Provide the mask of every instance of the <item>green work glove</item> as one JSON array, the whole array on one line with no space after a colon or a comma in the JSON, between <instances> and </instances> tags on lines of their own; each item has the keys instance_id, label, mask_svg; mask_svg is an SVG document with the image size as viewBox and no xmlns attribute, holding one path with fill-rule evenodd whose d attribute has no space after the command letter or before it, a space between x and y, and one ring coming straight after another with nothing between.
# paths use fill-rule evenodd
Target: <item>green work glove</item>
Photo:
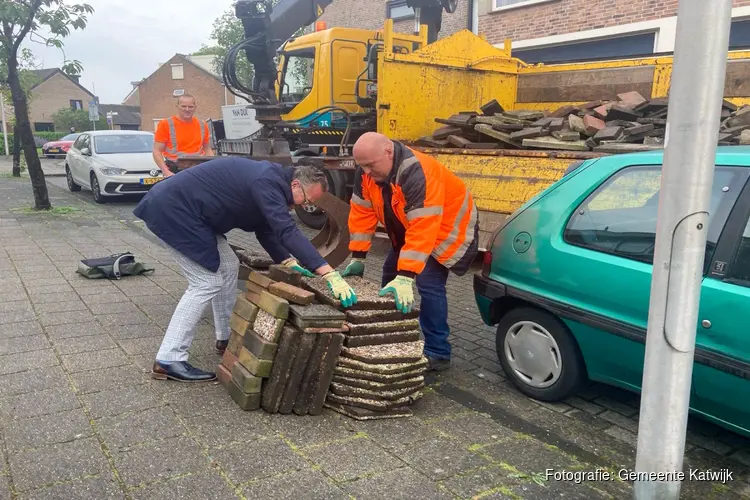
<instances>
[{"instance_id":1,"label":"green work glove","mask_svg":"<svg viewBox=\"0 0 750 500\"><path fill-rule=\"evenodd\" d=\"M379 296L384 296L389 293L393 293L395 297L397 309L403 313L407 313L412 310L414 303L413 283L415 279L405 276L398 276L379 291Z\"/></svg>"},{"instance_id":2,"label":"green work glove","mask_svg":"<svg viewBox=\"0 0 750 500\"><path fill-rule=\"evenodd\" d=\"M303 276L312 278L316 276L306 269L301 266L296 259L292 258L287 258L289 259L283 260L281 264L294 270L302 274Z\"/></svg>"},{"instance_id":3,"label":"green work glove","mask_svg":"<svg viewBox=\"0 0 750 500\"><path fill-rule=\"evenodd\" d=\"M350 262L342 273L341 272L342 277L353 276L357 276L362 277L364 272L365 264L365 260L358 258L352 258Z\"/></svg>"},{"instance_id":4,"label":"green work glove","mask_svg":"<svg viewBox=\"0 0 750 500\"><path fill-rule=\"evenodd\" d=\"M333 297L341 301L342 306L346 308L351 306L357 303L357 298L353 289L342 277L339 272L333 271L323 276L327 281L329 289L331 290Z\"/></svg>"}]
</instances>

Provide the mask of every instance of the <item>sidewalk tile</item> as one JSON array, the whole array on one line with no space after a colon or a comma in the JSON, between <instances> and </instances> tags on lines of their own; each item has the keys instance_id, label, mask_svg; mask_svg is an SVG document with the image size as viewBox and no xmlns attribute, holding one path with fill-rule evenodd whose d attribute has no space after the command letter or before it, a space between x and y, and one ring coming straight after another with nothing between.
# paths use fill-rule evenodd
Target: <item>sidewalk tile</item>
<instances>
[{"instance_id":1,"label":"sidewalk tile","mask_svg":"<svg viewBox=\"0 0 750 500\"><path fill-rule=\"evenodd\" d=\"M49 389L59 388L68 386L66 376L61 366L57 365L52 367L31 369L31 370L0 376L0 398L22 394Z\"/></svg>"},{"instance_id":2,"label":"sidewalk tile","mask_svg":"<svg viewBox=\"0 0 750 500\"><path fill-rule=\"evenodd\" d=\"M88 306L91 306L95 304L109 304L121 302L129 300L128 296L117 290L115 292L108 290L106 292L99 294L81 296L81 300Z\"/></svg>"},{"instance_id":3,"label":"sidewalk tile","mask_svg":"<svg viewBox=\"0 0 750 500\"><path fill-rule=\"evenodd\" d=\"M51 346L45 335L34 335L32 336L6 338L8 339L0 338L0 355L13 354L19 354L27 352L50 348Z\"/></svg>"},{"instance_id":4,"label":"sidewalk tile","mask_svg":"<svg viewBox=\"0 0 750 500\"><path fill-rule=\"evenodd\" d=\"M116 343L107 335L92 336L68 338L53 338L52 342L58 353L64 356L66 355L91 352L97 353L104 350L118 347ZM97 354L93 354L89 356L94 356Z\"/></svg>"},{"instance_id":5,"label":"sidewalk tile","mask_svg":"<svg viewBox=\"0 0 750 500\"><path fill-rule=\"evenodd\" d=\"M27 322L36 320L36 316L33 310L25 309L23 310L16 310L5 312L0 313L0 325L5 325L9 324ZM3 293L7 293L4 290Z\"/></svg>"},{"instance_id":6,"label":"sidewalk tile","mask_svg":"<svg viewBox=\"0 0 750 500\"><path fill-rule=\"evenodd\" d=\"M13 480L18 490L23 491L58 482L95 474L107 470L107 464L98 441L93 437L81 440L49 446L16 454L9 458Z\"/></svg>"},{"instance_id":7,"label":"sidewalk tile","mask_svg":"<svg viewBox=\"0 0 750 500\"><path fill-rule=\"evenodd\" d=\"M31 304L28 300L24 298L23 300L4 301L0 303L0 313L6 313L14 311L33 311ZM4 290L1 282L0 284L0 290Z\"/></svg>"},{"instance_id":8,"label":"sidewalk tile","mask_svg":"<svg viewBox=\"0 0 750 500\"><path fill-rule=\"evenodd\" d=\"M124 339L117 340L119 344L128 355L148 354L155 355L158 351L163 339L163 336L160 331L157 335L147 337Z\"/></svg>"},{"instance_id":9,"label":"sidewalk tile","mask_svg":"<svg viewBox=\"0 0 750 500\"><path fill-rule=\"evenodd\" d=\"M185 437L177 437L119 450L113 450L112 455L117 469L126 485L133 486L146 482L151 482L189 473L202 471L208 468L210 462L203 454L193 440Z\"/></svg>"},{"instance_id":10,"label":"sidewalk tile","mask_svg":"<svg viewBox=\"0 0 750 500\"><path fill-rule=\"evenodd\" d=\"M126 314L108 314L96 316L96 319L103 325L109 328L119 326L147 324L152 324L151 320L143 313L139 311Z\"/></svg>"},{"instance_id":11,"label":"sidewalk tile","mask_svg":"<svg viewBox=\"0 0 750 500\"><path fill-rule=\"evenodd\" d=\"M43 333L41 325L36 321L27 321L27 322L3 324L0 324L0 338L7 338L22 337L41 334Z\"/></svg>"},{"instance_id":12,"label":"sidewalk tile","mask_svg":"<svg viewBox=\"0 0 750 500\"><path fill-rule=\"evenodd\" d=\"M65 500L80 499L113 500L122 500L125 498L119 487L111 477L111 473L104 472L97 477L89 478L46 488L38 490L34 490L20 496L18 500Z\"/></svg>"},{"instance_id":13,"label":"sidewalk tile","mask_svg":"<svg viewBox=\"0 0 750 500\"><path fill-rule=\"evenodd\" d=\"M132 314L138 314L142 312L133 303L127 300L113 302L90 304L88 306L92 313L96 315L120 314L125 316Z\"/></svg>"},{"instance_id":14,"label":"sidewalk tile","mask_svg":"<svg viewBox=\"0 0 750 500\"><path fill-rule=\"evenodd\" d=\"M417 419L412 417L411 418L388 419L364 421L355 421L347 422L348 425L353 427L356 431L366 433L369 438L385 448L395 450L399 450L407 447L418 446L418 442L430 439L437 439L439 436L433 428Z\"/></svg>"},{"instance_id":15,"label":"sidewalk tile","mask_svg":"<svg viewBox=\"0 0 750 500\"><path fill-rule=\"evenodd\" d=\"M185 433L185 429L175 417L172 411L165 407L158 407L143 411L139 411L115 417L102 418L97 423L97 427L110 449L123 448L142 443L181 436Z\"/></svg>"},{"instance_id":16,"label":"sidewalk tile","mask_svg":"<svg viewBox=\"0 0 750 500\"><path fill-rule=\"evenodd\" d=\"M132 365L125 365L123 366L110 368L106 370L92 371L82 372L71 374L73 382L77 389L79 394L84 394L106 390L124 386L132 386L145 383L148 380L141 370Z\"/></svg>"},{"instance_id":17,"label":"sidewalk tile","mask_svg":"<svg viewBox=\"0 0 750 500\"><path fill-rule=\"evenodd\" d=\"M481 448L479 452L495 461L510 464L522 472L529 473L542 473L548 468L559 470L570 470L571 466L578 465L577 460L567 455L560 450L549 446L533 438L527 437L515 437L499 443Z\"/></svg>"},{"instance_id":18,"label":"sidewalk tile","mask_svg":"<svg viewBox=\"0 0 750 500\"><path fill-rule=\"evenodd\" d=\"M266 439L231 445L211 452L212 457L227 474L230 480L237 484L298 470L310 468L309 464L280 439L275 437L271 437Z\"/></svg>"},{"instance_id":19,"label":"sidewalk tile","mask_svg":"<svg viewBox=\"0 0 750 500\"><path fill-rule=\"evenodd\" d=\"M343 500L350 497L341 489L332 483L322 474L318 471L308 470L304 470L275 477L258 480L245 487L242 492L246 498L263 499L295 500L299 499L312 500ZM360 498L372 499L370 495L365 495Z\"/></svg>"},{"instance_id":20,"label":"sidewalk tile","mask_svg":"<svg viewBox=\"0 0 750 500\"><path fill-rule=\"evenodd\" d=\"M329 443L353 437L357 432L347 427L344 420L336 413L326 410L323 414L313 417L301 417L294 414L286 415L275 415L270 421L271 427L295 445L301 448L312 445Z\"/></svg>"},{"instance_id":21,"label":"sidewalk tile","mask_svg":"<svg viewBox=\"0 0 750 500\"><path fill-rule=\"evenodd\" d=\"M38 304L33 308L39 313L51 313L75 311L82 311L87 309L86 304L80 300L72 300L74 301L54 302Z\"/></svg>"},{"instance_id":22,"label":"sidewalk tile","mask_svg":"<svg viewBox=\"0 0 750 500\"><path fill-rule=\"evenodd\" d=\"M91 313L87 311L65 311L67 312L45 313L40 313L39 315L41 324L46 327L55 326L66 324L76 324L89 322L95 319Z\"/></svg>"},{"instance_id":23,"label":"sidewalk tile","mask_svg":"<svg viewBox=\"0 0 750 500\"><path fill-rule=\"evenodd\" d=\"M62 362L69 372L74 373L83 371L98 370L104 370L113 367L127 365L132 363L119 347L98 351L95 356L87 352L62 356Z\"/></svg>"},{"instance_id":24,"label":"sidewalk tile","mask_svg":"<svg viewBox=\"0 0 750 500\"><path fill-rule=\"evenodd\" d=\"M27 286L27 291L30 297L34 298L43 295L53 294L68 293L75 293L75 290L69 285L48 285L44 286L29 288Z\"/></svg>"},{"instance_id":25,"label":"sidewalk tile","mask_svg":"<svg viewBox=\"0 0 750 500\"><path fill-rule=\"evenodd\" d=\"M12 354L0 356L0 375L8 374L38 368L58 365L59 362L52 349L34 351L26 353L22 356Z\"/></svg>"},{"instance_id":26,"label":"sidewalk tile","mask_svg":"<svg viewBox=\"0 0 750 500\"><path fill-rule=\"evenodd\" d=\"M107 333L104 327L100 324L92 320L90 321L60 325L51 326L44 329L52 340L81 337L99 335L106 335Z\"/></svg>"},{"instance_id":27,"label":"sidewalk tile","mask_svg":"<svg viewBox=\"0 0 750 500\"><path fill-rule=\"evenodd\" d=\"M233 500L238 498L232 489L221 476L214 472L205 472L171 480L137 489L130 490L129 495L134 500L151 500L155 499L164 500L207 499L216 500Z\"/></svg>"},{"instance_id":28,"label":"sidewalk tile","mask_svg":"<svg viewBox=\"0 0 750 500\"><path fill-rule=\"evenodd\" d=\"M7 419L23 419L72 410L80 407L80 403L71 390L67 387L63 387L17 395L0 399L0 420Z\"/></svg>"},{"instance_id":29,"label":"sidewalk tile","mask_svg":"<svg viewBox=\"0 0 750 500\"><path fill-rule=\"evenodd\" d=\"M89 408L90 412L91 418L98 419L104 417L114 416L133 411L140 411L160 406L162 405L145 385L138 386L123 387L108 389L101 392L87 394L82 396L85 405Z\"/></svg>"},{"instance_id":30,"label":"sidewalk tile","mask_svg":"<svg viewBox=\"0 0 750 500\"><path fill-rule=\"evenodd\" d=\"M194 417L185 416L183 420L188 430L193 437L204 446L211 449L236 443L242 443L257 440L263 437L271 436L275 433L269 424L277 415L272 416L262 411L245 412L239 411L235 408L231 410L211 413Z\"/></svg>"},{"instance_id":31,"label":"sidewalk tile","mask_svg":"<svg viewBox=\"0 0 750 500\"><path fill-rule=\"evenodd\" d=\"M371 474L395 469L405 465L400 460L384 450L367 438L360 438L325 446L304 449L304 454L310 459L321 466L323 471L338 481L347 481Z\"/></svg>"},{"instance_id":32,"label":"sidewalk tile","mask_svg":"<svg viewBox=\"0 0 750 500\"><path fill-rule=\"evenodd\" d=\"M357 498L365 498L369 500L444 500L453 499L452 495L441 489L437 485L409 467L404 467L398 469L355 481L345 484L344 489Z\"/></svg>"},{"instance_id":33,"label":"sidewalk tile","mask_svg":"<svg viewBox=\"0 0 750 500\"><path fill-rule=\"evenodd\" d=\"M59 302L72 301L81 300L78 294L72 291L68 292L54 293L49 294L37 295L30 295L30 301L34 304L58 303Z\"/></svg>"},{"instance_id":34,"label":"sidewalk tile","mask_svg":"<svg viewBox=\"0 0 750 500\"><path fill-rule=\"evenodd\" d=\"M160 294L150 295L136 296L131 298L133 302L140 306L149 305L168 305L177 306L178 300L168 294L164 292Z\"/></svg>"},{"instance_id":35,"label":"sidewalk tile","mask_svg":"<svg viewBox=\"0 0 750 500\"><path fill-rule=\"evenodd\" d=\"M420 472L433 479L444 479L474 468L489 464L488 460L463 448L456 441L445 438L439 438L420 442L418 446L400 452L398 457Z\"/></svg>"},{"instance_id":36,"label":"sidewalk tile","mask_svg":"<svg viewBox=\"0 0 750 500\"><path fill-rule=\"evenodd\" d=\"M412 409L414 416L422 420L430 420L446 418L448 416L470 411L468 408L446 397L431 391L427 391L422 398L415 403Z\"/></svg>"},{"instance_id":37,"label":"sidewalk tile","mask_svg":"<svg viewBox=\"0 0 750 500\"><path fill-rule=\"evenodd\" d=\"M483 445L493 443L508 437L512 437L515 433L507 428L494 421L490 416L479 413L472 413L474 414L461 415L454 418L450 418L433 422L429 426L433 429L443 434L456 439L465 445Z\"/></svg>"},{"instance_id":38,"label":"sidewalk tile","mask_svg":"<svg viewBox=\"0 0 750 500\"><path fill-rule=\"evenodd\" d=\"M94 432L86 416L81 409L77 408L69 411L25 419L12 421L5 426L4 433L6 444L11 455L24 448L35 448L50 444L67 442L91 436Z\"/></svg>"},{"instance_id":39,"label":"sidewalk tile","mask_svg":"<svg viewBox=\"0 0 750 500\"><path fill-rule=\"evenodd\" d=\"M180 415L185 418L207 414L213 414L220 411L233 409L237 411L237 406L222 385L213 383L202 383L191 385L188 391L182 391L176 394L171 394L164 399ZM180 383L163 382L172 385L180 384ZM217 365L219 360L217 355Z\"/></svg>"}]
</instances>

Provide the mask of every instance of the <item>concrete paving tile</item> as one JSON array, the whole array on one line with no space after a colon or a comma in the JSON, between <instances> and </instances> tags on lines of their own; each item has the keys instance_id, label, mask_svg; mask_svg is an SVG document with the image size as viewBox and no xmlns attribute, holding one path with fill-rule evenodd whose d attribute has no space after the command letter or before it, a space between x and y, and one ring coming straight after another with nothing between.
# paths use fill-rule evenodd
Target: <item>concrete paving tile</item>
<instances>
[{"instance_id":1,"label":"concrete paving tile","mask_svg":"<svg viewBox=\"0 0 750 500\"><path fill-rule=\"evenodd\" d=\"M89 304L89 308L93 314L98 316L105 315L117 314L125 316L132 314L138 314L142 312L135 304L129 301L119 301L121 302L109 303L103 303Z\"/></svg>"},{"instance_id":2,"label":"concrete paving tile","mask_svg":"<svg viewBox=\"0 0 750 500\"><path fill-rule=\"evenodd\" d=\"M245 412L236 409L207 414L194 417L185 417L183 420L191 436L208 449L212 449L236 443L243 443L274 435L274 431L269 422L276 419L263 411Z\"/></svg>"},{"instance_id":3,"label":"concrete paving tile","mask_svg":"<svg viewBox=\"0 0 750 500\"><path fill-rule=\"evenodd\" d=\"M494 421L489 415L478 413L463 415L452 418L432 422L429 426L433 429L442 434L455 439L463 445L473 446L484 445L494 443L505 438L514 436L515 432Z\"/></svg>"},{"instance_id":4,"label":"concrete paving tile","mask_svg":"<svg viewBox=\"0 0 750 500\"><path fill-rule=\"evenodd\" d=\"M31 288L27 288L28 295L32 298L37 297L42 295L64 293L72 293L77 292L69 285L50 285L46 286L42 286Z\"/></svg>"},{"instance_id":5,"label":"concrete paving tile","mask_svg":"<svg viewBox=\"0 0 750 500\"><path fill-rule=\"evenodd\" d=\"M129 412L141 410L157 407L162 405L148 388L147 386L141 385L137 386L131 386L105 390L100 392L87 394L82 396L84 403L89 409L92 418L97 419L104 417L114 416Z\"/></svg>"},{"instance_id":6,"label":"concrete paving tile","mask_svg":"<svg viewBox=\"0 0 750 500\"><path fill-rule=\"evenodd\" d=\"M421 441L440 437L438 433L430 426L415 418L406 418L360 421L351 420L345 421L347 426L358 432L365 434L379 445L398 455L398 450L414 446Z\"/></svg>"},{"instance_id":7,"label":"concrete paving tile","mask_svg":"<svg viewBox=\"0 0 750 500\"><path fill-rule=\"evenodd\" d=\"M621 441L633 447L637 447L637 434L615 425L605 430L604 433Z\"/></svg>"},{"instance_id":8,"label":"concrete paving tile","mask_svg":"<svg viewBox=\"0 0 750 500\"><path fill-rule=\"evenodd\" d=\"M235 483L242 483L267 477L304 469L309 469L310 465L279 438L271 437L266 439L231 445L223 448L211 451L212 458L227 474L230 480Z\"/></svg>"},{"instance_id":9,"label":"concrete paving tile","mask_svg":"<svg viewBox=\"0 0 750 500\"><path fill-rule=\"evenodd\" d=\"M36 289L55 286L63 288L69 286L69 282L58 272L54 271L50 271L45 277L33 278L29 278L25 276L21 275L22 282L29 293L33 293Z\"/></svg>"},{"instance_id":10,"label":"concrete paving tile","mask_svg":"<svg viewBox=\"0 0 750 500\"><path fill-rule=\"evenodd\" d=\"M57 482L100 473L107 470L108 466L98 441L94 438L88 438L67 443L59 444L22 452L9 457L12 476L17 489L21 491L37 488Z\"/></svg>"},{"instance_id":11,"label":"concrete paving tile","mask_svg":"<svg viewBox=\"0 0 750 500\"><path fill-rule=\"evenodd\" d=\"M363 476L395 469L405 465L402 461L385 451L372 441L366 438L360 438L319 447L306 448L303 453L311 460L321 466L322 470L337 481L349 481Z\"/></svg>"},{"instance_id":12,"label":"concrete paving tile","mask_svg":"<svg viewBox=\"0 0 750 500\"><path fill-rule=\"evenodd\" d=\"M107 290L101 293L81 296L81 300L87 305L90 306L97 304L112 304L124 301L129 301L128 297L117 289L112 290Z\"/></svg>"},{"instance_id":13,"label":"concrete paving tile","mask_svg":"<svg viewBox=\"0 0 750 500\"><path fill-rule=\"evenodd\" d=\"M64 356L73 354L97 352L118 347L109 335L97 335L93 336L66 338L54 338L52 342L53 346L59 354Z\"/></svg>"},{"instance_id":14,"label":"concrete paving tile","mask_svg":"<svg viewBox=\"0 0 750 500\"><path fill-rule=\"evenodd\" d=\"M243 489L243 493L246 498L263 499L295 500L303 498L312 500L345 499L350 498L341 488L334 484L318 471L310 470L303 470L271 478L261 479L250 484ZM363 498L374 498L368 496Z\"/></svg>"},{"instance_id":15,"label":"concrete paving tile","mask_svg":"<svg viewBox=\"0 0 750 500\"><path fill-rule=\"evenodd\" d=\"M72 281L71 286L74 290L77 293L81 296L96 295L114 293L118 291L116 287L104 280L91 280L85 279L85 281Z\"/></svg>"},{"instance_id":16,"label":"concrete paving tile","mask_svg":"<svg viewBox=\"0 0 750 500\"><path fill-rule=\"evenodd\" d=\"M548 467L557 470L569 470L573 466L578 465L578 461L574 458L567 455L559 449L555 448L533 438L524 436L509 439L499 443L481 448L478 452L490 458L495 462L508 464L525 473L543 473Z\"/></svg>"},{"instance_id":17,"label":"concrete paving tile","mask_svg":"<svg viewBox=\"0 0 750 500\"><path fill-rule=\"evenodd\" d=\"M118 346L111 349L98 351L95 356L86 352L61 356L63 364L69 372L74 373L82 371L97 370L102 370L113 367L131 364L130 360Z\"/></svg>"},{"instance_id":18,"label":"concrete paving tile","mask_svg":"<svg viewBox=\"0 0 750 500\"><path fill-rule=\"evenodd\" d=\"M369 500L434 500L450 499L454 497L438 485L409 467L405 467L347 483L343 486L345 490L356 498L365 498Z\"/></svg>"},{"instance_id":19,"label":"concrete paving tile","mask_svg":"<svg viewBox=\"0 0 750 500\"><path fill-rule=\"evenodd\" d=\"M124 314L118 314L120 313L99 315L95 317L101 324L108 328L127 325L133 325L152 324L151 320L141 311Z\"/></svg>"},{"instance_id":20,"label":"concrete paving tile","mask_svg":"<svg viewBox=\"0 0 750 500\"><path fill-rule=\"evenodd\" d=\"M237 410L237 406L231 398L224 387L220 384L212 383L192 384L188 391L180 391L179 393L167 395L164 399L177 413L186 418L194 416L203 415L231 409ZM180 384L175 382L173 385Z\"/></svg>"},{"instance_id":21,"label":"concrete paving tile","mask_svg":"<svg viewBox=\"0 0 750 500\"><path fill-rule=\"evenodd\" d=\"M97 423L97 428L102 435L106 444L112 449L117 448L122 448L142 443L181 436L185 433L185 429L175 417L172 411L164 406L112 417L102 418Z\"/></svg>"},{"instance_id":22,"label":"concrete paving tile","mask_svg":"<svg viewBox=\"0 0 750 500\"><path fill-rule=\"evenodd\" d=\"M27 322L36 320L36 316L33 310L24 309L22 310L14 310L0 313L0 324L5 325L9 324Z\"/></svg>"},{"instance_id":23,"label":"concrete paving tile","mask_svg":"<svg viewBox=\"0 0 750 500\"><path fill-rule=\"evenodd\" d=\"M214 472L204 472L170 480L157 484L129 491L130 497L134 500L151 500L155 499L164 500L183 500L192 498L199 499L224 500L231 500L239 498L221 476Z\"/></svg>"},{"instance_id":24,"label":"concrete paving tile","mask_svg":"<svg viewBox=\"0 0 750 500\"><path fill-rule=\"evenodd\" d=\"M93 320L90 321L51 326L46 327L45 329L51 340L55 341L57 339L81 337L99 335L104 336L107 332L103 326Z\"/></svg>"},{"instance_id":25,"label":"concrete paving tile","mask_svg":"<svg viewBox=\"0 0 750 500\"><path fill-rule=\"evenodd\" d=\"M114 284L118 289L130 297L148 295L155 295L163 293L164 290L149 280L122 280Z\"/></svg>"},{"instance_id":26,"label":"concrete paving tile","mask_svg":"<svg viewBox=\"0 0 750 500\"><path fill-rule=\"evenodd\" d=\"M59 388L49 389L31 393L21 394L0 399L0 420L23 419L66 411L72 410L80 407L80 404L75 396L68 386Z\"/></svg>"},{"instance_id":27,"label":"concrete paving tile","mask_svg":"<svg viewBox=\"0 0 750 500\"><path fill-rule=\"evenodd\" d=\"M0 355L25 353L31 351L51 348L50 343L44 335L34 335L30 336L7 338L0 338Z\"/></svg>"},{"instance_id":28,"label":"concrete paving tile","mask_svg":"<svg viewBox=\"0 0 750 500\"><path fill-rule=\"evenodd\" d=\"M74 301L55 302L36 304L34 309L40 314L44 313L45 314L61 312L78 311L83 311L87 309L86 304L80 300L72 300Z\"/></svg>"},{"instance_id":29,"label":"concrete paving tile","mask_svg":"<svg viewBox=\"0 0 750 500\"><path fill-rule=\"evenodd\" d=\"M149 380L141 370L132 365L125 365L123 366L110 368L106 370L79 372L70 375L79 394L84 394L126 386L132 386L145 383Z\"/></svg>"},{"instance_id":30,"label":"concrete paving tile","mask_svg":"<svg viewBox=\"0 0 750 500\"><path fill-rule=\"evenodd\" d=\"M0 302L0 314L5 313L16 311L32 311L31 303L28 300L24 299L22 300L16 300ZM3 286L0 282L0 290L3 290Z\"/></svg>"},{"instance_id":31,"label":"concrete paving tile","mask_svg":"<svg viewBox=\"0 0 750 500\"><path fill-rule=\"evenodd\" d=\"M41 304L63 302L81 300L79 295L73 291L67 291L69 292L52 293L48 294L36 295L30 295L29 299L34 305Z\"/></svg>"},{"instance_id":32,"label":"concrete paving tile","mask_svg":"<svg viewBox=\"0 0 750 500\"><path fill-rule=\"evenodd\" d=\"M275 415L269 422L270 426L277 432L296 446L301 447L329 443L340 440L354 437L357 431L350 427L347 422L336 413L326 409L321 415L313 417L301 417L294 414L286 415Z\"/></svg>"},{"instance_id":33,"label":"concrete paving tile","mask_svg":"<svg viewBox=\"0 0 750 500\"><path fill-rule=\"evenodd\" d=\"M426 421L445 418L449 416L471 411L468 408L450 399L435 392L430 391L426 391L423 397L413 405L412 409L413 415L421 420Z\"/></svg>"},{"instance_id":34,"label":"concrete paving tile","mask_svg":"<svg viewBox=\"0 0 750 500\"><path fill-rule=\"evenodd\" d=\"M209 461L192 439L184 437L179 437L153 442L139 446L113 451L112 456L116 467L126 485L133 486L147 482L151 482L189 473L201 472L207 469L209 465Z\"/></svg>"},{"instance_id":35,"label":"concrete paving tile","mask_svg":"<svg viewBox=\"0 0 750 500\"><path fill-rule=\"evenodd\" d=\"M59 362L51 348L29 352L22 355L11 354L0 356L0 375L8 374L33 369L58 365Z\"/></svg>"},{"instance_id":36,"label":"concrete paving tile","mask_svg":"<svg viewBox=\"0 0 750 500\"><path fill-rule=\"evenodd\" d=\"M517 484L518 480L510 477L511 472L499 465L491 465L467 471L458 475L445 480L440 483L443 487L452 492L460 498L474 498L485 492L498 489L504 486L511 487Z\"/></svg>"},{"instance_id":37,"label":"concrete paving tile","mask_svg":"<svg viewBox=\"0 0 750 500\"><path fill-rule=\"evenodd\" d=\"M162 291L162 293L153 295L134 296L132 299L133 302L140 306L151 305L170 305L177 306L178 300L166 293Z\"/></svg>"},{"instance_id":38,"label":"concrete paving tile","mask_svg":"<svg viewBox=\"0 0 750 500\"><path fill-rule=\"evenodd\" d=\"M110 473L106 472L97 477L88 478L42 489L30 491L20 496L18 500L61 500L84 499L109 500L123 500L125 497L117 484L112 478Z\"/></svg>"},{"instance_id":39,"label":"concrete paving tile","mask_svg":"<svg viewBox=\"0 0 750 500\"><path fill-rule=\"evenodd\" d=\"M8 480L8 476L0 476L0 500L13 500L11 495L10 486Z\"/></svg>"},{"instance_id":40,"label":"concrete paving tile","mask_svg":"<svg viewBox=\"0 0 750 500\"><path fill-rule=\"evenodd\" d=\"M66 442L91 436L94 432L87 418L82 409L78 408L69 411L8 422L4 425L4 437L9 451L12 455L25 448L35 448L50 444Z\"/></svg>"},{"instance_id":41,"label":"concrete paving tile","mask_svg":"<svg viewBox=\"0 0 750 500\"><path fill-rule=\"evenodd\" d=\"M454 440L443 437L420 442L418 446L399 452L398 457L418 471L435 480L445 479L462 472L482 466L489 465L489 460L469 451Z\"/></svg>"},{"instance_id":42,"label":"concrete paving tile","mask_svg":"<svg viewBox=\"0 0 750 500\"><path fill-rule=\"evenodd\" d=\"M19 372L0 376L0 398L22 394L49 389L64 387L68 387L66 376L60 365L51 367L32 369L27 371Z\"/></svg>"},{"instance_id":43,"label":"concrete paving tile","mask_svg":"<svg viewBox=\"0 0 750 500\"><path fill-rule=\"evenodd\" d=\"M81 310L82 311L70 311L50 313L40 313L39 318L42 325L46 327L68 324L79 324L93 321L95 318L90 312Z\"/></svg>"},{"instance_id":44,"label":"concrete paving tile","mask_svg":"<svg viewBox=\"0 0 750 500\"><path fill-rule=\"evenodd\" d=\"M143 337L139 338L121 339L117 341L125 352L129 355L150 354L154 357L158 351L163 339L161 333L157 336Z\"/></svg>"}]
</instances>

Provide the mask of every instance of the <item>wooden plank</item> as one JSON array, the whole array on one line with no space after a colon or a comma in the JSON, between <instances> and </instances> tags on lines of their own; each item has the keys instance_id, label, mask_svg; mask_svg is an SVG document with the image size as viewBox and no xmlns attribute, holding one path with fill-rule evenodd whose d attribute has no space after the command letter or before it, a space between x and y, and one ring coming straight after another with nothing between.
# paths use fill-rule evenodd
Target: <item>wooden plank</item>
<instances>
[{"instance_id":1,"label":"wooden plank","mask_svg":"<svg viewBox=\"0 0 750 500\"><path fill-rule=\"evenodd\" d=\"M732 98L733 97L750 97L750 80L747 75L750 75L750 60L735 60L733 61L728 61L725 80L724 97Z\"/></svg>"},{"instance_id":2,"label":"wooden plank","mask_svg":"<svg viewBox=\"0 0 750 500\"><path fill-rule=\"evenodd\" d=\"M521 103L536 102L565 102L603 100L617 100L617 94L632 91L636 91L645 97L650 98L654 79L655 66L650 66L614 68L524 74L519 75L518 82L517 101Z\"/></svg>"}]
</instances>

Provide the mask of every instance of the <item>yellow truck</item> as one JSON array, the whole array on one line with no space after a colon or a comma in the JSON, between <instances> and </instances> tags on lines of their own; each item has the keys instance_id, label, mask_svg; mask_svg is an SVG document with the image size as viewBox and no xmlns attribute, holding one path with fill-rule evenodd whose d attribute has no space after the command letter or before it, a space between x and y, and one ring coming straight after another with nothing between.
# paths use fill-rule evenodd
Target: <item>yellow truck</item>
<instances>
[{"instance_id":1,"label":"yellow truck","mask_svg":"<svg viewBox=\"0 0 750 500\"><path fill-rule=\"evenodd\" d=\"M349 147L363 131L374 130L411 145L421 137L430 135L437 126L434 119L477 109L494 98L505 109L554 110L565 105L579 105L588 101L616 99L619 93L637 91L647 99L668 96L672 62L669 55L624 60L542 65L529 65L512 56L510 40L499 49L466 29L429 44L428 26L422 25L417 35L394 32L392 20L387 20L382 31L341 28L322 29L287 41L279 48L275 96L279 100L272 109L283 109L279 116L264 117L283 138L290 141L291 154L317 156L327 170L335 195L348 200L355 165L349 154ZM463 179L472 192L480 210L481 248L497 225L516 208L561 177L571 162L599 156L603 153L540 150L427 148L412 146L432 155ZM724 97L736 105L750 104L750 51L730 51ZM322 227L325 214L299 212L301 220L312 227ZM254 157L265 156L254 151Z\"/></svg>"}]
</instances>

